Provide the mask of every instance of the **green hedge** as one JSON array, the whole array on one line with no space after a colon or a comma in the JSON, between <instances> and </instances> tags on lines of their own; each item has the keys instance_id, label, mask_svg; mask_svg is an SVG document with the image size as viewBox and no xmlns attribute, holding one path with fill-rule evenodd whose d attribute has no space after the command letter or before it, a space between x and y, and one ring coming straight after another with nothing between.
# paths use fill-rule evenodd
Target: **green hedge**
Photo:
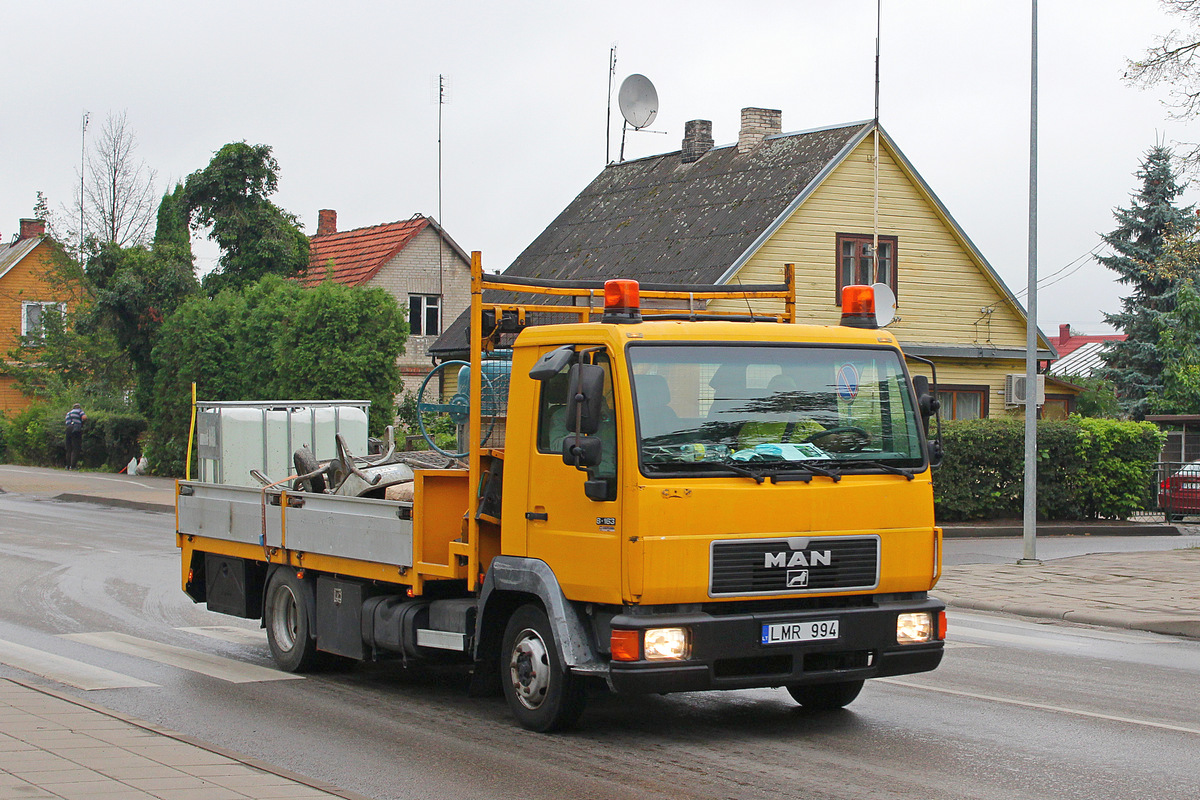
<instances>
[{"instance_id":1,"label":"green hedge","mask_svg":"<svg viewBox=\"0 0 1200 800\"><path fill-rule=\"evenodd\" d=\"M40 466L65 466L65 416L70 405L37 403L0 425L0 452L7 461ZM141 455L139 439L147 428L146 419L134 414L94 411L89 413L83 431L80 467L118 472L134 457Z\"/></svg>"},{"instance_id":2,"label":"green hedge","mask_svg":"<svg viewBox=\"0 0 1200 800\"><path fill-rule=\"evenodd\" d=\"M1154 507L1154 467L1165 435L1151 423L1073 417L1066 421L1042 421L1038 423L1038 518L1047 520L1112 518L1125 519L1137 511ZM935 502L938 520L948 522L983 519L1020 518L1023 514L1024 474L1024 421L1016 418L946 422L943 428L944 462L934 473Z\"/></svg>"}]
</instances>

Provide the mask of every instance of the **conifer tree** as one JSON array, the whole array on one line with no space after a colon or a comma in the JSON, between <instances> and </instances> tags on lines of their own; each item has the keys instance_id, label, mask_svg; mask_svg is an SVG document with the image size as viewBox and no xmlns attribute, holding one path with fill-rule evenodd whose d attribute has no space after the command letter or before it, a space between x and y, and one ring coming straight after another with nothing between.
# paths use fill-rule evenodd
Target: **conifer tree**
<instances>
[{"instance_id":1,"label":"conifer tree","mask_svg":"<svg viewBox=\"0 0 1200 800\"><path fill-rule=\"evenodd\" d=\"M1164 315L1174 310L1179 283L1184 276L1160 266L1169 237L1191 229L1193 207L1179 208L1174 203L1183 190L1171 163L1172 154L1169 148L1159 145L1149 150L1136 176L1143 183L1128 208L1118 208L1113 212L1119 227L1102 237L1114 254L1097 258L1101 264L1117 273L1119 281L1132 288L1130 294L1123 298L1121 311L1105 315L1106 321L1127 336L1126 340L1115 343L1102 355L1106 366L1101 375L1113 383L1126 413L1139 420L1148 412L1148 396L1161 394L1163 365L1159 344L1165 322Z\"/></svg>"}]
</instances>

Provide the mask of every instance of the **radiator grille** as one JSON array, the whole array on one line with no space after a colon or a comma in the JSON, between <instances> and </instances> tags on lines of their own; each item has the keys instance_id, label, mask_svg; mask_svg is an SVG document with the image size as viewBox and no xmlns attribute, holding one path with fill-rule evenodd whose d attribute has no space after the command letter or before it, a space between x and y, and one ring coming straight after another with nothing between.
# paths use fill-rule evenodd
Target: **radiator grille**
<instances>
[{"instance_id":1,"label":"radiator grille","mask_svg":"<svg viewBox=\"0 0 1200 800\"><path fill-rule=\"evenodd\" d=\"M845 590L874 589L878 584L879 537L865 537L830 537L791 541L804 546L793 548L786 539L743 540L714 542L711 549L710 596L827 592Z\"/></svg>"}]
</instances>

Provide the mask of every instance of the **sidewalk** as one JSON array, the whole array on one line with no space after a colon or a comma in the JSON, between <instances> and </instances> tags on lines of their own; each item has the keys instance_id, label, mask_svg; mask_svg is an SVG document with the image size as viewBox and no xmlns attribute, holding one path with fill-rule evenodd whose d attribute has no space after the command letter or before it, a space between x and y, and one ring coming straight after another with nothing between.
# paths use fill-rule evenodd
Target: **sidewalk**
<instances>
[{"instance_id":1,"label":"sidewalk","mask_svg":"<svg viewBox=\"0 0 1200 800\"><path fill-rule=\"evenodd\" d=\"M316 798L343 798L347 800L368 800L361 795L346 792L129 717L44 688L36 688L11 679L0 679L0 798L40 800L258 800Z\"/></svg>"},{"instance_id":2,"label":"sidewalk","mask_svg":"<svg viewBox=\"0 0 1200 800\"><path fill-rule=\"evenodd\" d=\"M933 594L955 607L1055 619L1079 623L1200 638L1200 548L1150 552L1092 554L1052 560L1040 565L976 564L947 567Z\"/></svg>"},{"instance_id":3,"label":"sidewalk","mask_svg":"<svg viewBox=\"0 0 1200 800\"><path fill-rule=\"evenodd\" d=\"M106 505L153 511L174 512L174 479L145 476L130 476L119 474L0 464L0 492L9 492L23 495L79 502L92 502Z\"/></svg>"}]
</instances>

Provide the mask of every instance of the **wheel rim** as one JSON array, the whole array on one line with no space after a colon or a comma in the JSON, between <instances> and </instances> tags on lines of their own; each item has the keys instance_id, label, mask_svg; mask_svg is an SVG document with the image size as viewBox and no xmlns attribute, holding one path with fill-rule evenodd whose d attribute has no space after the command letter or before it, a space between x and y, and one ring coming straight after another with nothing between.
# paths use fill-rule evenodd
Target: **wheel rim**
<instances>
[{"instance_id":1,"label":"wheel rim","mask_svg":"<svg viewBox=\"0 0 1200 800\"><path fill-rule=\"evenodd\" d=\"M551 674L548 649L543 639L536 631L526 628L518 636L512 651L510 661L510 678L512 687L516 696L523 706L531 710L537 710L545 701L551 682Z\"/></svg>"},{"instance_id":2,"label":"wheel rim","mask_svg":"<svg viewBox=\"0 0 1200 800\"><path fill-rule=\"evenodd\" d=\"M279 585L273 595L271 606L271 635L279 649L285 652L289 652L294 648L298 634L298 624L299 616L297 600L291 588L286 585Z\"/></svg>"}]
</instances>

